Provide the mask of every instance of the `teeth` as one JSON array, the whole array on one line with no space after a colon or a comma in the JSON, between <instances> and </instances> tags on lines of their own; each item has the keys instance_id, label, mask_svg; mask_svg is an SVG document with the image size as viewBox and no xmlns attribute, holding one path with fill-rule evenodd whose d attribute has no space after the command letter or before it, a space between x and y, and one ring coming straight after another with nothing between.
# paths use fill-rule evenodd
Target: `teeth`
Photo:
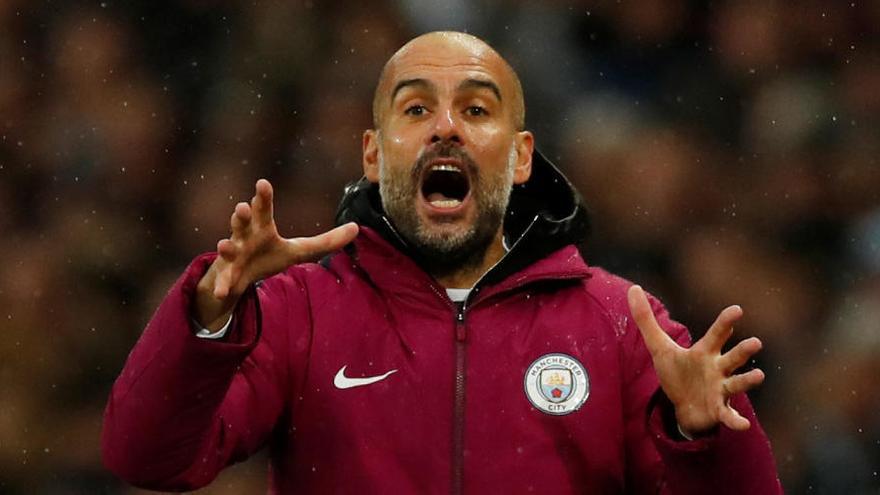
<instances>
[{"instance_id":1,"label":"teeth","mask_svg":"<svg viewBox=\"0 0 880 495\"><path fill-rule=\"evenodd\" d=\"M430 202L431 205L438 208L454 208L460 205L462 201L455 199L448 199L446 200L434 200Z\"/></svg>"},{"instance_id":2,"label":"teeth","mask_svg":"<svg viewBox=\"0 0 880 495\"><path fill-rule=\"evenodd\" d=\"M461 173L461 170L457 167L453 165L447 164L438 164L431 167L431 171L437 171L456 172Z\"/></svg>"}]
</instances>

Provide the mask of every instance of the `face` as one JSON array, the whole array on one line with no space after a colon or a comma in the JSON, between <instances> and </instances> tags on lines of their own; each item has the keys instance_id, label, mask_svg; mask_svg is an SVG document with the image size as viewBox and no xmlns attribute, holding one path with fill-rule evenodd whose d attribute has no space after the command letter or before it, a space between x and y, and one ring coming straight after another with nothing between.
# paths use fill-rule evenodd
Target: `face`
<instances>
[{"instance_id":1,"label":"face","mask_svg":"<svg viewBox=\"0 0 880 495\"><path fill-rule=\"evenodd\" d=\"M401 235L426 257L458 264L483 253L492 242L500 242L500 229L512 185L527 181L530 171L533 140L530 133L517 130L515 100L519 97L512 73L503 60L485 44L473 38L446 38L441 35L429 35L412 41L391 59L376 99L380 108L377 121L380 129L367 131L364 137L364 166L367 179L379 183L383 206Z\"/></svg>"}]
</instances>

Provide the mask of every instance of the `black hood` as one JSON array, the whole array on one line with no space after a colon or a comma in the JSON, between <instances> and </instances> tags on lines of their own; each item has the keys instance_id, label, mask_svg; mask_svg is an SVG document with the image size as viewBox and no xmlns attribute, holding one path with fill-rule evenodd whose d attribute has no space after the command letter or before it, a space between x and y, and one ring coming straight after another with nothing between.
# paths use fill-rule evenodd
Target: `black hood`
<instances>
[{"instance_id":1,"label":"black hood","mask_svg":"<svg viewBox=\"0 0 880 495\"><path fill-rule=\"evenodd\" d=\"M514 186L504 220L504 237L510 252L481 280L480 284L492 284L569 244L578 245L585 241L590 229L589 217L582 198L565 176L547 159L535 149L532 161L532 172L529 180L524 184ZM362 179L346 187L336 215L336 224L340 225L352 221L375 230L400 250L419 262L419 255L410 248L397 232L383 210L378 185Z\"/></svg>"}]
</instances>

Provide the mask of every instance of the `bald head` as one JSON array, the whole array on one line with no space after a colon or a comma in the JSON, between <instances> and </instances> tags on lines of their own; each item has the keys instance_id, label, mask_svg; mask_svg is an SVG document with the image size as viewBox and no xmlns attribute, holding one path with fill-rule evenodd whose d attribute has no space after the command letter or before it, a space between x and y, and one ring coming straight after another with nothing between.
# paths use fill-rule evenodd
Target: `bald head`
<instances>
[{"instance_id":1,"label":"bald head","mask_svg":"<svg viewBox=\"0 0 880 495\"><path fill-rule=\"evenodd\" d=\"M484 41L470 34L450 31L439 31L425 34L412 39L397 51L388 61L383 68L374 95L372 108L374 128L381 130L386 112L390 109L393 97L402 84L410 83L418 78L409 78L417 68L424 67L435 69L441 69L445 67L461 69L470 66L481 69L497 80L475 80L480 84L485 83L497 96L509 111L514 127L518 130L524 130L525 109L522 88L518 76L506 60Z\"/></svg>"}]
</instances>

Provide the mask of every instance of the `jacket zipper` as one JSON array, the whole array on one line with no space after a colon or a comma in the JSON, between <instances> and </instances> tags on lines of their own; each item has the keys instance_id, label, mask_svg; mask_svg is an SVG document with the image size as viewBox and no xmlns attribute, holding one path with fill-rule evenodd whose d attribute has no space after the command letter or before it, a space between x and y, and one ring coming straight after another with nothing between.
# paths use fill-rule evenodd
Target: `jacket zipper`
<instances>
[{"instance_id":1,"label":"jacket zipper","mask_svg":"<svg viewBox=\"0 0 880 495\"><path fill-rule=\"evenodd\" d=\"M466 365L466 352L465 343L466 339L465 310L464 302L457 302L456 306L455 325L455 392L454 403L452 455L452 481L451 492L455 495L463 494L464 446L464 432Z\"/></svg>"},{"instance_id":2,"label":"jacket zipper","mask_svg":"<svg viewBox=\"0 0 880 495\"><path fill-rule=\"evenodd\" d=\"M464 301L455 303L455 390L453 416L452 461L452 476L451 491L453 495L461 495L463 491L464 462L465 404L466 380L466 336L465 314L468 302L479 293L481 289L480 284L489 272L499 265L503 260L519 243L531 229L539 217L535 215L527 227L505 254L479 278ZM382 218L388 227L403 245L408 245L398 233L387 217L383 215ZM432 282L431 288L441 299L448 302L448 296L444 296Z\"/></svg>"},{"instance_id":3,"label":"jacket zipper","mask_svg":"<svg viewBox=\"0 0 880 495\"><path fill-rule=\"evenodd\" d=\"M452 449L452 478L451 491L453 495L461 495L463 491L464 462L465 404L466 382L466 333L465 314L468 302L478 294L481 289L480 284L488 273L492 271L516 246L519 242L532 227L538 218L537 214L520 236L503 256L479 278L464 301L455 303L456 310L455 321L455 387Z\"/></svg>"}]
</instances>

